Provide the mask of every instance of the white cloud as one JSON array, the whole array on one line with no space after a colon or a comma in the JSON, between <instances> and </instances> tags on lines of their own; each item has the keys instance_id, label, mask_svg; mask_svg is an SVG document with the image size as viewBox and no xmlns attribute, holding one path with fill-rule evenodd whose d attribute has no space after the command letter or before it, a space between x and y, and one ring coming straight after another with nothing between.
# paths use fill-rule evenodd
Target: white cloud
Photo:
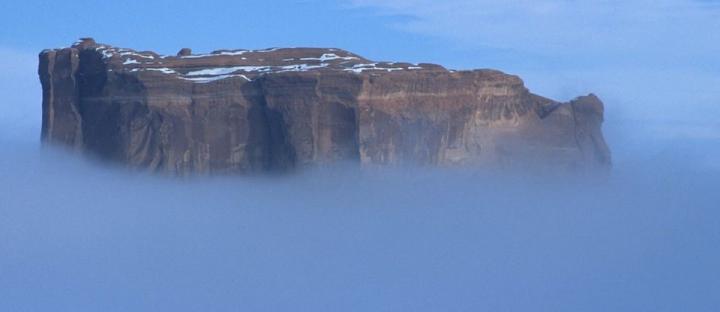
<instances>
[{"instance_id":1,"label":"white cloud","mask_svg":"<svg viewBox=\"0 0 720 312\"><path fill-rule=\"evenodd\" d=\"M412 18L403 20L395 26L408 31L451 39L470 45L512 49L524 51L554 53L593 53L597 50L615 53L657 53L677 55L687 55L688 50L694 54L711 55L720 51L720 7L712 2L681 0L616 0L594 1L548 0L515 0L503 1L481 0L350 0L353 6L375 8L382 14L408 16Z\"/></svg>"}]
</instances>

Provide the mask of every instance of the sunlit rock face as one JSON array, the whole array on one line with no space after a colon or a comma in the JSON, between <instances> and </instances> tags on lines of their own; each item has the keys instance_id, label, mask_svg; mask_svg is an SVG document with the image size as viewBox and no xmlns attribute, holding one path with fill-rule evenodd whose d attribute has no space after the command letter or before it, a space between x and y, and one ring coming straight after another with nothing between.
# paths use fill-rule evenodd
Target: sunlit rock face
<instances>
[{"instance_id":1,"label":"sunlit rock face","mask_svg":"<svg viewBox=\"0 0 720 312\"><path fill-rule=\"evenodd\" d=\"M60 144L132 167L173 174L238 173L285 171L295 168L343 162L364 166L385 165L402 166L407 165L488 168L553 168L577 170L607 169L610 165L610 154L602 135L603 103L594 95L583 96L565 104L530 93L518 77L493 70L451 71L438 65L372 61L341 49L289 48L258 50L221 50L206 54L192 54L191 49L183 49L174 57L110 46L85 38L68 48L45 50L39 54L39 73L43 89L43 114L42 137L45 142Z\"/></svg>"}]
</instances>

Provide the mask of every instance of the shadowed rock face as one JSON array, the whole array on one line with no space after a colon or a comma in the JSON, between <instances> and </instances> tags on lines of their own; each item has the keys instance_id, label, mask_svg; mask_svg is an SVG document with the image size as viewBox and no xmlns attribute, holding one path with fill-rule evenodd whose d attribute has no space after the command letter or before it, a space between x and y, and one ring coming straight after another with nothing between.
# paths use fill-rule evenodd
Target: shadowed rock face
<instances>
[{"instance_id":1,"label":"shadowed rock face","mask_svg":"<svg viewBox=\"0 0 720 312\"><path fill-rule=\"evenodd\" d=\"M43 89L43 114L42 137L45 142L61 144L130 166L174 174L263 172L345 161L362 165L411 165L466 166L490 168L539 167L582 169L610 167L610 154L602 135L603 103L594 95L580 97L568 103L560 103L530 93L518 77L493 70L451 71L437 65L375 62L340 49L300 48L257 50L221 50L206 54L191 54L191 49L183 49L174 57L99 44L86 37L69 48L46 50L40 53L39 73Z\"/></svg>"}]
</instances>

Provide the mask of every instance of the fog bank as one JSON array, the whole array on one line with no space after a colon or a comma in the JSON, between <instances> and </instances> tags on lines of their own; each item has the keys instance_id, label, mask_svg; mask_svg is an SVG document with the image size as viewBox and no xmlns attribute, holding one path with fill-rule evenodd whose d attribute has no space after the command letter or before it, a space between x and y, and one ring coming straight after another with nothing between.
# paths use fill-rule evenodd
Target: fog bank
<instances>
[{"instance_id":1,"label":"fog bank","mask_svg":"<svg viewBox=\"0 0 720 312\"><path fill-rule=\"evenodd\" d=\"M343 168L310 171L285 177L255 177L172 179L103 167L64 152L40 147L36 142L16 142L0 152L0 304L1 311L526 311L713 311L720 303L720 268L720 215L717 188L720 172L685 157L657 156L621 163L608 178L560 176L550 177L428 169L365 171ZM687 143L681 149L690 152L693 142Z\"/></svg>"}]
</instances>

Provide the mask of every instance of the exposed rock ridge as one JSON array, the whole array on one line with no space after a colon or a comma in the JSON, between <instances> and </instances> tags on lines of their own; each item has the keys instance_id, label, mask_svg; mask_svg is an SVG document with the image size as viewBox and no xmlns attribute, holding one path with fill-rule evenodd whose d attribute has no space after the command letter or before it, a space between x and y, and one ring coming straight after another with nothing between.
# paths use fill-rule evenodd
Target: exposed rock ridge
<instances>
[{"instance_id":1,"label":"exposed rock ridge","mask_svg":"<svg viewBox=\"0 0 720 312\"><path fill-rule=\"evenodd\" d=\"M43 139L128 165L173 174L269 171L343 161L365 165L424 165L493 167L556 167L582 169L610 167L610 153L602 136L603 104L595 95L584 96L567 103L561 103L530 93L518 77L493 70L451 71L438 65L372 61L340 49L304 48L276 48L264 50L220 50L205 54L192 54L191 49L182 49L177 56L163 56L156 53L113 47L85 38L68 48L40 52L39 73L43 89Z\"/></svg>"}]
</instances>

